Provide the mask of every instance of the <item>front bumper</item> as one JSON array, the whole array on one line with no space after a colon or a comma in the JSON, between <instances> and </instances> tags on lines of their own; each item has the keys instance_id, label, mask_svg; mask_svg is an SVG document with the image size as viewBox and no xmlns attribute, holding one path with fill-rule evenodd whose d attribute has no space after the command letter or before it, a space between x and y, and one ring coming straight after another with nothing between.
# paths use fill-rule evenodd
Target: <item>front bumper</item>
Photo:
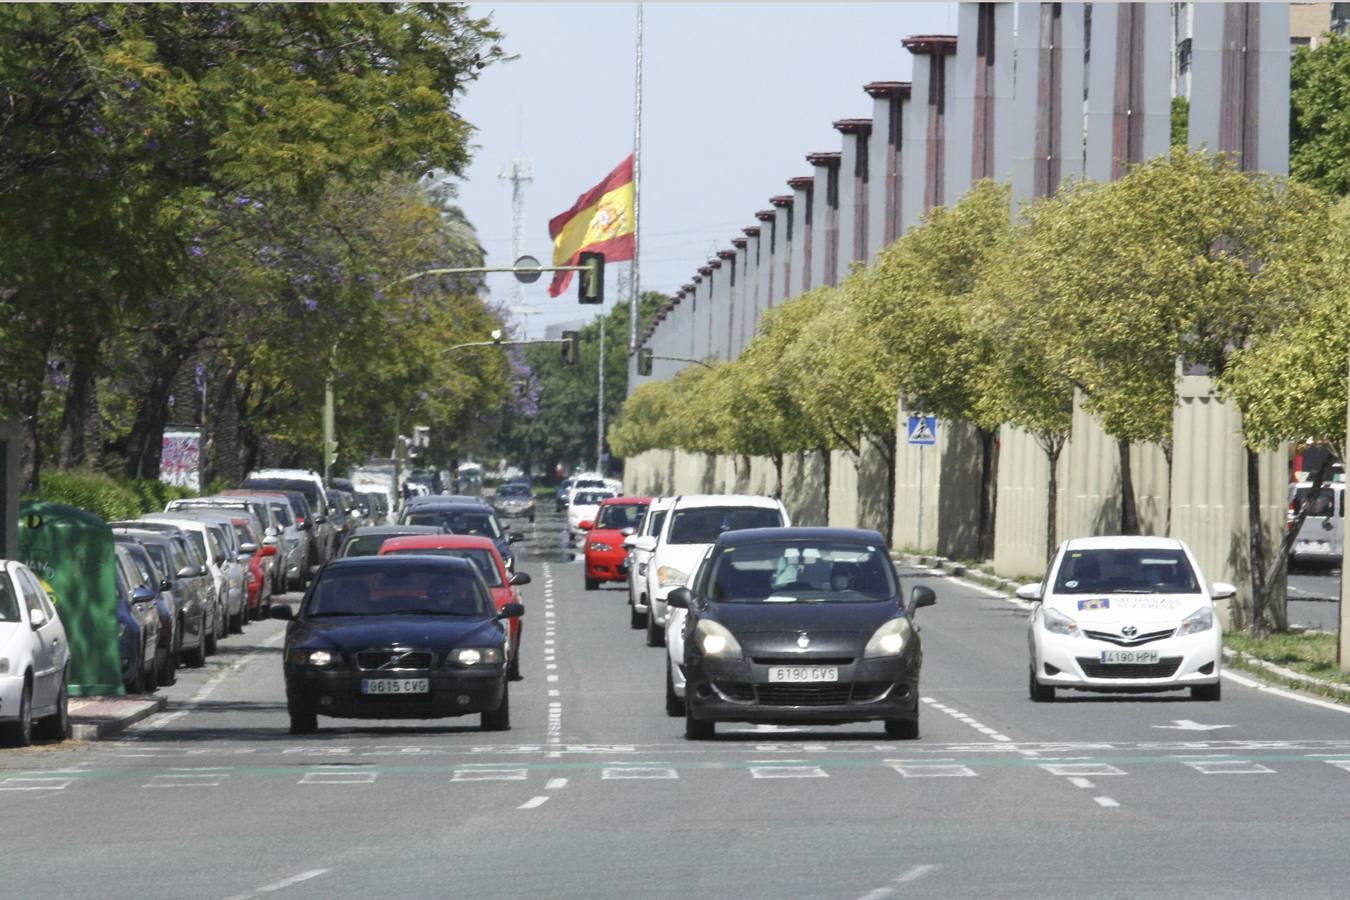
<instances>
[{"instance_id":1,"label":"front bumper","mask_svg":"<svg viewBox=\"0 0 1350 900\"><path fill-rule=\"evenodd\" d=\"M444 669L428 672L388 672L316 669L309 667L287 666L285 673L288 703L330 717L373 719L420 719L452 717L494 710L500 706L505 690L504 665L463 669ZM367 696L361 693L361 681L366 678L429 678L430 690L427 694Z\"/></svg>"},{"instance_id":2,"label":"front bumper","mask_svg":"<svg viewBox=\"0 0 1350 900\"><path fill-rule=\"evenodd\" d=\"M494 510L499 518L532 518L534 515L534 507L501 507Z\"/></svg>"},{"instance_id":3,"label":"front bumper","mask_svg":"<svg viewBox=\"0 0 1350 900\"><path fill-rule=\"evenodd\" d=\"M1126 647L1085 637L1053 634L1037 626L1034 638L1034 659L1037 681L1046 686L1114 692L1162 691L1219 682L1221 668L1221 634L1217 626L1199 634L1168 638L1131 647ZM1100 662L1102 652L1124 649L1156 651L1160 660L1156 663L1118 665Z\"/></svg>"},{"instance_id":4,"label":"front bumper","mask_svg":"<svg viewBox=\"0 0 1350 900\"><path fill-rule=\"evenodd\" d=\"M898 658L861 660L839 665L839 682L807 684L769 684L768 666L745 660L720 662L701 657L689 660L683 693L690 718L698 720L758 722L786 725L918 718L919 690L918 663L907 653Z\"/></svg>"},{"instance_id":5,"label":"front bumper","mask_svg":"<svg viewBox=\"0 0 1350 900\"><path fill-rule=\"evenodd\" d=\"M626 581L628 573L627 556L626 552L614 551L589 551L585 552L585 577L598 581L613 582Z\"/></svg>"},{"instance_id":6,"label":"front bumper","mask_svg":"<svg viewBox=\"0 0 1350 900\"><path fill-rule=\"evenodd\" d=\"M19 717L24 681L22 673L0 676L0 720L15 720Z\"/></svg>"}]
</instances>

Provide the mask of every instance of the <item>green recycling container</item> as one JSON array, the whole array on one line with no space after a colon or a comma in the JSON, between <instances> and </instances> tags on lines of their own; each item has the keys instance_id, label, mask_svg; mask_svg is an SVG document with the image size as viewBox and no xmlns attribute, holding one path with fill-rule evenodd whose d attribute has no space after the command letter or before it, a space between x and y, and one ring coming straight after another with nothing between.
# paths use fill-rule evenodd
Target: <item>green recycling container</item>
<instances>
[{"instance_id":1,"label":"green recycling container","mask_svg":"<svg viewBox=\"0 0 1350 900\"><path fill-rule=\"evenodd\" d=\"M112 531L103 519L78 507L40 501L23 501L19 511L18 558L48 584L55 594L58 612L66 631L70 654L70 691L71 696L124 695L120 669L117 605L116 568Z\"/></svg>"}]
</instances>

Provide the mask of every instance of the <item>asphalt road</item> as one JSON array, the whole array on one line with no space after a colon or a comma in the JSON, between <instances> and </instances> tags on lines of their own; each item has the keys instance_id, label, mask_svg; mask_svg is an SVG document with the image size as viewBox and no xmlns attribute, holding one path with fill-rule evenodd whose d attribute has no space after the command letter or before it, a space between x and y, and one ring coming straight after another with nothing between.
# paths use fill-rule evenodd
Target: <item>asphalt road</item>
<instances>
[{"instance_id":1,"label":"asphalt road","mask_svg":"<svg viewBox=\"0 0 1350 900\"><path fill-rule=\"evenodd\" d=\"M0 810L7 818L5 892L11 896L79 898L408 897L973 897L1339 897L1345 894L1346 799L1350 791L1350 711L1261 689L1237 673L1225 679L1222 703L1196 703L1168 695L1120 697L1073 695L1053 704L1034 705L1026 698L1025 612L1012 602L927 572L907 571L907 581L934 586L939 605L921 613L925 656L921 740L887 742L879 726L804 729L722 726L715 741L690 744L663 710L663 657L629 628L623 588L585 593L579 563L567 562L559 523L550 514L530 529L523 681L511 685L513 728L508 734L480 734L476 719L372 724L321 718L319 735L288 736L279 657L281 622L258 623L227 642L205 670L183 673L169 709L113 741L0 752Z\"/></svg>"},{"instance_id":2,"label":"asphalt road","mask_svg":"<svg viewBox=\"0 0 1350 900\"><path fill-rule=\"evenodd\" d=\"M1318 571L1296 572L1288 576L1287 585L1288 608L1291 623L1310 628L1334 632L1339 629L1340 572L1333 570L1328 572Z\"/></svg>"}]
</instances>

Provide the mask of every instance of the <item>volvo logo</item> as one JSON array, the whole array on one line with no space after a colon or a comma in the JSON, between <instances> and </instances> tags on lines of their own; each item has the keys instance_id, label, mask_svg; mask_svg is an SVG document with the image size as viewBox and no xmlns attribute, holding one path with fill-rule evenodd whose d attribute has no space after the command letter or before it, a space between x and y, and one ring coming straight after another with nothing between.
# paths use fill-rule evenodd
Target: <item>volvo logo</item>
<instances>
[{"instance_id":1,"label":"volvo logo","mask_svg":"<svg viewBox=\"0 0 1350 900\"><path fill-rule=\"evenodd\" d=\"M798 634L797 645L800 649L804 650L809 648L811 642L807 633L803 632Z\"/></svg>"},{"instance_id":2,"label":"volvo logo","mask_svg":"<svg viewBox=\"0 0 1350 900\"><path fill-rule=\"evenodd\" d=\"M1137 626L1128 625L1121 628L1121 632L1124 637L1134 637L1138 632Z\"/></svg>"}]
</instances>

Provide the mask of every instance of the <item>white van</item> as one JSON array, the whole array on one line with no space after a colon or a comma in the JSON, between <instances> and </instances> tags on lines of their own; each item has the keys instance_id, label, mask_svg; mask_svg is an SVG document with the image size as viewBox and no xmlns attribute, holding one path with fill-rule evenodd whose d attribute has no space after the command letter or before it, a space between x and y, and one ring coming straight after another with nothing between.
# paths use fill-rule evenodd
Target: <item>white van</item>
<instances>
[{"instance_id":1,"label":"white van","mask_svg":"<svg viewBox=\"0 0 1350 900\"><path fill-rule=\"evenodd\" d=\"M1324 483L1316 499L1311 497L1311 483L1291 485L1290 512L1295 517L1307 502L1312 504L1295 541L1290 557L1291 566L1327 568L1339 568L1343 557L1345 511L1345 483Z\"/></svg>"}]
</instances>

